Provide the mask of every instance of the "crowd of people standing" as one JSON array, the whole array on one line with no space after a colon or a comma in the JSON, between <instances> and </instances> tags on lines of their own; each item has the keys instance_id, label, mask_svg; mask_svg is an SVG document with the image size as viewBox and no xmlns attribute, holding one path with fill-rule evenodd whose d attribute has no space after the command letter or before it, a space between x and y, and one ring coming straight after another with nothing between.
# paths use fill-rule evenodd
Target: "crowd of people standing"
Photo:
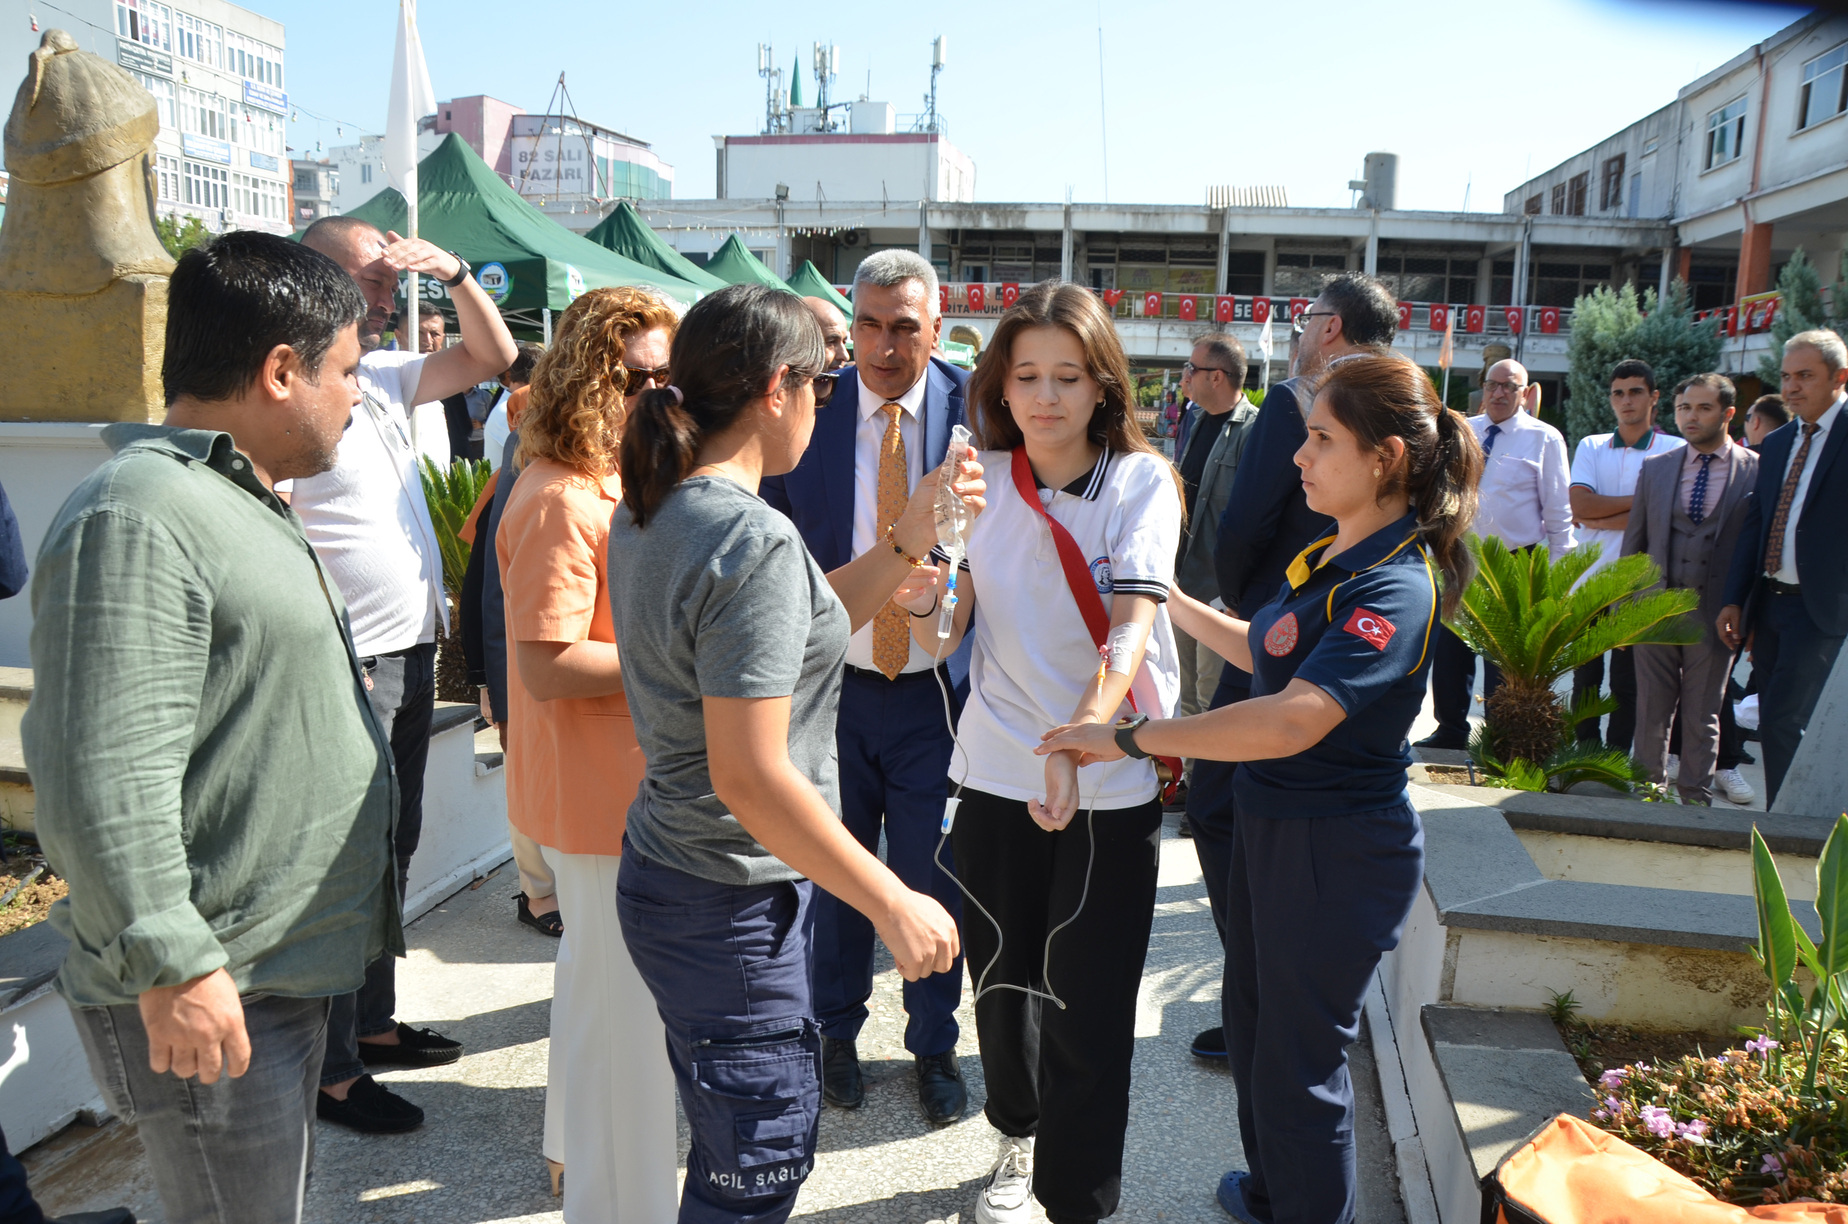
<instances>
[{"instance_id":1,"label":"crowd of people standing","mask_svg":"<svg viewBox=\"0 0 1848 1224\"><path fill-rule=\"evenodd\" d=\"M366 1070L454 1062L459 1043L397 1019L393 977L430 729L435 631L450 615L418 466L415 406L462 399L447 421L498 464L477 516L461 636L504 746L520 921L558 938L545 1121L536 1142L569 1221L783 1221L813 1168L823 1106L858 1108L868 1092L857 1051L880 940L901 972L919 1111L940 1126L967 1111L955 1013L969 983L998 1153L972 1208L981 1224L1094 1222L1119 1210L1137 989L1151 929L1164 801L1184 805L1225 956L1223 1025L1193 1038L1194 1052L1229 1064L1245 1158L1216 1188L1233 1219L1343 1224L1354 1216L1353 1094L1345 1059L1378 958L1395 946L1422 876L1422 828L1405 790L1409 732L1430 684L1442 743L1466 734L1474 658L1441 623L1471 578L1470 531L1562 555L1590 531L1701 594L1706 636L1611 663L1612 689L1635 695L1610 729L1662 780L1675 742L1681 795L1702 802L1723 770L1722 717L1736 652L1751 637L1769 787L1775 795L1848 626L1837 457L1848 357L1834 333L1802 332L1785 347L1782 403L1756 403L1757 453L1732 444L1733 385L1706 373L1674 389L1678 438L1654 430L1654 371L1626 361L1611 376L1617 431L1583 440L1572 465L1518 362L1490 368L1478 417L1447 410L1424 372L1391 351L1398 305L1374 278L1338 275L1294 322L1292 377L1247 402L1245 352L1231 334L1203 333L1186 363L1174 464L1143 435L1121 340L1094 292L1054 281L1031 287L1000 320L973 378L941 359L937 273L914 253L878 252L855 275L852 317L761 285L720 289L685 312L639 289L594 289L573 301L544 352L518 346L458 255L335 217L293 241L233 232L181 258L168 296L165 423L106 429L113 456L72 494L40 548L33 587L36 694L23 731L45 851L72 888L53 916L72 944L59 980L112 1111L139 1126L170 1221L298 1222L319 1119L371 1134L415 1128L424 1114ZM380 349L399 271L447 285L461 342L416 353ZM960 550L941 551L938 499L952 494L972 519ZM692 1135L684 1188L676 1194L676 1090ZM509 394L471 403L468 389L497 378Z\"/></svg>"}]
</instances>

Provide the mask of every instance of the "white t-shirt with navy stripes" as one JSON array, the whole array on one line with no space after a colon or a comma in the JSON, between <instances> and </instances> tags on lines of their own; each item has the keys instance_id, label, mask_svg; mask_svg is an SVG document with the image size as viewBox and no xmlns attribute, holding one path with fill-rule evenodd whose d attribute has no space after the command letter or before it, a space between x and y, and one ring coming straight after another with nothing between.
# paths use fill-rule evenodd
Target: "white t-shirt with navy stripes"
<instances>
[{"instance_id":1,"label":"white t-shirt with navy stripes","mask_svg":"<svg viewBox=\"0 0 1848 1224\"><path fill-rule=\"evenodd\" d=\"M1045 731L1068 722L1083 692L1096 684L1100 656L1067 582L1050 530L1012 485L1010 452L992 451L979 454L989 485L988 506L972 526L966 553L977 596L970 695L960 721L950 777L980 791L1019 801L1045 797L1045 758L1032 755ZM1090 472L1062 490L1037 490L1048 513L1071 533L1088 561L1090 573L1108 614L1114 592L1146 594L1160 601L1135 691L1142 711L1157 719L1172 713L1180 695L1178 658L1166 605L1182 528L1182 505L1171 463L1156 454L1104 452ZM1158 783L1151 762L1132 758L1084 767L1079 771L1081 805L1112 809L1137 806L1155 797Z\"/></svg>"}]
</instances>

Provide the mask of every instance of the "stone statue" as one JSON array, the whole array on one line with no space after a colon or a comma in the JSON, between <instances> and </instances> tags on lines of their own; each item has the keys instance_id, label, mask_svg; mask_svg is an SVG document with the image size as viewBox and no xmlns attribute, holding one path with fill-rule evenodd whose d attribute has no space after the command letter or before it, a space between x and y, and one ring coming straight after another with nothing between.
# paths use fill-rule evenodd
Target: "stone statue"
<instances>
[{"instance_id":1,"label":"stone statue","mask_svg":"<svg viewBox=\"0 0 1848 1224\"><path fill-rule=\"evenodd\" d=\"M86 51L64 30L50 29L32 55L3 133L11 193L0 237L0 421L74 421L161 420L165 411L160 379L168 278L174 266L154 230L154 141L160 125L154 100L127 72Z\"/></svg>"}]
</instances>

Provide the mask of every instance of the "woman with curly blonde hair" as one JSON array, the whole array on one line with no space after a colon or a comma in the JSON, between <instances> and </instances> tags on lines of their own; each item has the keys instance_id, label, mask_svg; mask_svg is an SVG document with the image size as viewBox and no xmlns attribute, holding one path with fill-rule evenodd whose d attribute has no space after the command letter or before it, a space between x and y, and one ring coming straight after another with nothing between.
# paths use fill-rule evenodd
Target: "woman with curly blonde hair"
<instances>
[{"instance_id":1,"label":"woman with curly blonde hair","mask_svg":"<svg viewBox=\"0 0 1848 1224\"><path fill-rule=\"evenodd\" d=\"M641 289L605 288L584 293L564 313L552 345L534 368L516 459L519 472L501 517L495 541L505 596L506 634L514 649L508 684L507 781L509 820L537 843L554 874L565 931L556 960L544 1149L557 1194L561 1168L569 1167L563 1217L572 1224L658 1221L672 1217L677 1202L674 1091L658 1013L624 946L615 905L625 814L646 768L622 690L622 669L611 621L606 546L612 514L621 497L616 454L629 405L650 386L667 384L667 356L678 319L673 307Z\"/></svg>"}]
</instances>

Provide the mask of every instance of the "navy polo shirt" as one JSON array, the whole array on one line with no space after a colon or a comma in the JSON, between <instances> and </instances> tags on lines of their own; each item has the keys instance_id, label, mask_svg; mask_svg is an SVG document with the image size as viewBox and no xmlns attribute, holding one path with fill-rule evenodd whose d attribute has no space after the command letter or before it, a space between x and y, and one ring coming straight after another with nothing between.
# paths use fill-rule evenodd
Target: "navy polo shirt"
<instances>
[{"instance_id":1,"label":"navy polo shirt","mask_svg":"<svg viewBox=\"0 0 1848 1224\"><path fill-rule=\"evenodd\" d=\"M1440 604L1437 572L1418 536L1415 516L1409 514L1339 555L1327 557L1335 537L1321 538L1298 555L1277 598L1253 615L1249 632L1254 668L1251 697L1281 693L1294 678L1320 687L1340 704L1347 716L1317 744L1291 757L1243 763L1234 777L1237 811L1270 818L1343 816L1378 810L1404 800L1410 755L1406 737L1423 701Z\"/></svg>"}]
</instances>

